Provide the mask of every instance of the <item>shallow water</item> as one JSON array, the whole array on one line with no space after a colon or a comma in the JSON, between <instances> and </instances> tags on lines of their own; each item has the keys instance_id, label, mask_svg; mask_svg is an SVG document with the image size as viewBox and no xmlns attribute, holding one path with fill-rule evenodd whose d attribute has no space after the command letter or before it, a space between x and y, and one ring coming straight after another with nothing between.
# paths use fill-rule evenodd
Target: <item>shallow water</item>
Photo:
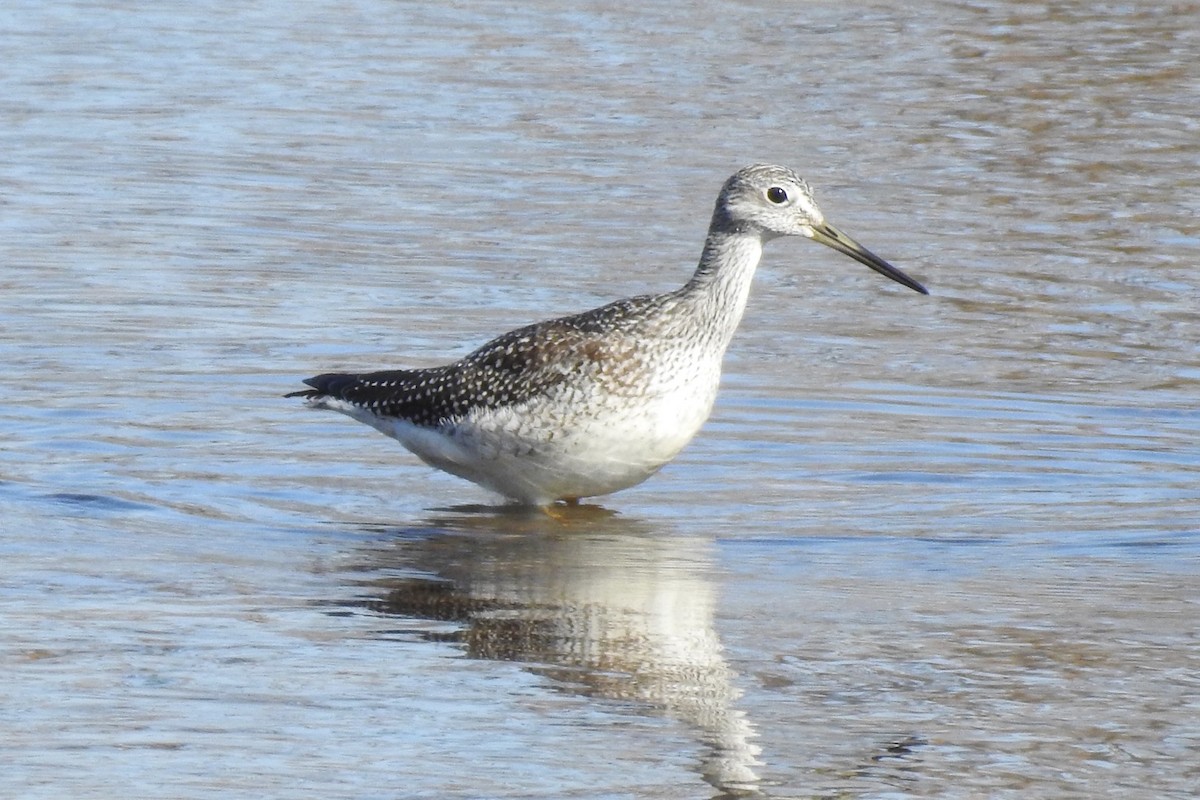
<instances>
[{"instance_id":1,"label":"shallow water","mask_svg":"<svg viewBox=\"0 0 1200 800\"><path fill-rule=\"evenodd\" d=\"M687 14L630 4L357 4L162 5L12 2L0 14L6 68L0 78L0 354L10 374L0 420L1 795L16 797L717 797L1191 797L1200 783L1200 426L1198 133L1200 12L1196 6L810 4L781 14L776 3L700 4ZM831 220L932 288L923 298L805 241L770 244L712 421L678 460L649 482L557 520L508 511L480 489L429 470L383 437L338 416L307 413L280 396L317 371L436 364L524 322L678 284L690 273L720 181L748 161L788 162L811 178Z\"/></svg>"}]
</instances>

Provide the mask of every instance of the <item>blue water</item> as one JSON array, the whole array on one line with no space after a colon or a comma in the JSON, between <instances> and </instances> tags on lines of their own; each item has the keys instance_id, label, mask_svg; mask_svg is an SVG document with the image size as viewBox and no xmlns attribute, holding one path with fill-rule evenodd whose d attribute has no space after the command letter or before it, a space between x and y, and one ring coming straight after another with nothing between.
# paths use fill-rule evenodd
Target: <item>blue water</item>
<instances>
[{"instance_id":1,"label":"blue water","mask_svg":"<svg viewBox=\"0 0 1200 800\"><path fill-rule=\"evenodd\" d=\"M1195 192L1200 20L1193 9L932 3L927 7L699 3L688 11L624 4L564 9L552 4L160 5L13 3L0 12L0 356L9 373L0 414L0 745L3 797L652 798L734 797L1191 797L1200 781L1200 458L1197 454L1199 204ZM585 507L564 522L508 510L480 489L429 469L388 440L339 416L308 412L281 396L320 371L439 364L518 324L681 283L695 261L717 187L738 165L761 160L791 163L811 179L831 220L932 288L921 298L805 241L770 244L712 421L678 460L646 484Z\"/></svg>"}]
</instances>

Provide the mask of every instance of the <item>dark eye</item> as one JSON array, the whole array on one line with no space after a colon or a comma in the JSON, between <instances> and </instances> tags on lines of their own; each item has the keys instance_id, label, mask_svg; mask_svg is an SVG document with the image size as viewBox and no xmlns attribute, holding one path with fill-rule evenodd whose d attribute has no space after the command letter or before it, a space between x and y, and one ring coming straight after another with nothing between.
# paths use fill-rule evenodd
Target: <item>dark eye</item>
<instances>
[{"instance_id":1,"label":"dark eye","mask_svg":"<svg viewBox=\"0 0 1200 800\"><path fill-rule=\"evenodd\" d=\"M769 201L775 204L782 204L788 201L788 194L783 188L777 187L771 187L766 191L766 196Z\"/></svg>"}]
</instances>

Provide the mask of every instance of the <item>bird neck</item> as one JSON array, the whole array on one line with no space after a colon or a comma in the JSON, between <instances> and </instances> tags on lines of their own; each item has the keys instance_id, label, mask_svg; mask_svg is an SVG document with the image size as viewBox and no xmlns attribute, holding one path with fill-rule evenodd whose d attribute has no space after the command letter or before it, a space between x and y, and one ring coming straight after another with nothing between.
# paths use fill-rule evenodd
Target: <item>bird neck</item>
<instances>
[{"instance_id":1,"label":"bird neck","mask_svg":"<svg viewBox=\"0 0 1200 800\"><path fill-rule=\"evenodd\" d=\"M695 312L703 318L705 327L721 336L727 345L741 319L747 303L753 276L761 257L763 244L762 235L743 231L711 230L708 234L699 264L692 278L680 291L682 296L695 304Z\"/></svg>"}]
</instances>

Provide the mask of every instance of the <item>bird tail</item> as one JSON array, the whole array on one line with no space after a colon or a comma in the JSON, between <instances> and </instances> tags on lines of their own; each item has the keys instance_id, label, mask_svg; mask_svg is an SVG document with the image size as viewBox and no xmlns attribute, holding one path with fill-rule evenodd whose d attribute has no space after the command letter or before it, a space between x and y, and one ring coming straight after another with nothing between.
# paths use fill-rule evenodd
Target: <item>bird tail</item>
<instances>
[{"instance_id":1,"label":"bird tail","mask_svg":"<svg viewBox=\"0 0 1200 800\"><path fill-rule=\"evenodd\" d=\"M342 390L356 383L360 377L356 374L344 373L327 373L306 379L302 382L314 388L292 392L284 395L285 398L297 397L311 400L323 397L340 397Z\"/></svg>"}]
</instances>

